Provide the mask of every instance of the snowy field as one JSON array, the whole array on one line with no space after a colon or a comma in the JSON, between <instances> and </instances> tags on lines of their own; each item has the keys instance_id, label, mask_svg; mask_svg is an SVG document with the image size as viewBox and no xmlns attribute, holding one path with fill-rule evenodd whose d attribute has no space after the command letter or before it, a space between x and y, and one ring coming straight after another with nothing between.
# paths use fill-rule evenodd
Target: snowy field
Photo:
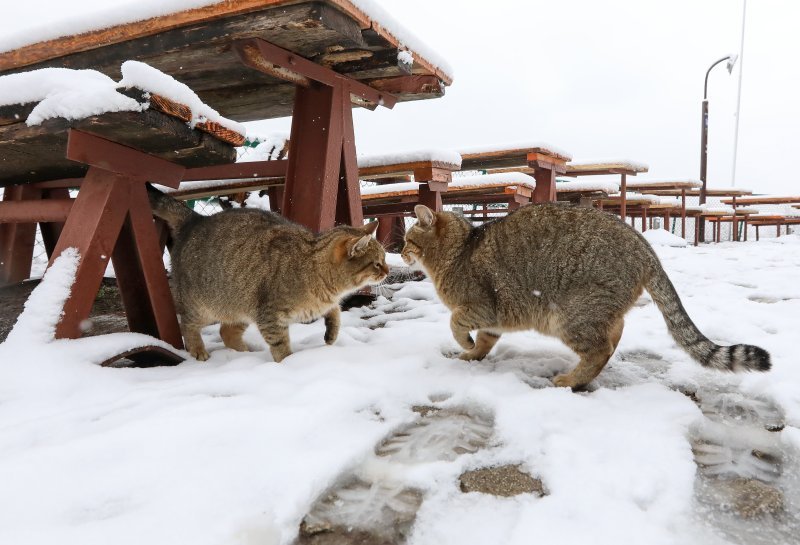
<instances>
[{"instance_id":1,"label":"snowy field","mask_svg":"<svg viewBox=\"0 0 800 545\"><path fill-rule=\"evenodd\" d=\"M97 366L109 350L135 342L134 334L44 343L52 318L42 304L64 295L68 261L33 294L38 297L0 351L0 544L292 544L303 519L325 492L356 479L358 483L316 513L337 523L378 531L399 516L410 524L408 544L634 544L795 543L800 527L800 357L796 346L800 324L800 235L746 243L656 248L693 319L709 337L723 344L752 343L771 351L774 368L767 374L732 375L703 370L673 343L659 313L645 296L629 314L618 351L587 393L552 387L549 378L576 364L578 358L559 342L530 332L504 336L486 362L465 363L451 357L458 351L447 326L449 315L427 281L386 285L377 303L343 313L342 331L335 347L324 346L322 322L292 327L293 356L276 365L253 327L245 335L254 352L243 354L223 348L216 325L203 331L212 358L206 363L188 361L174 368L114 369ZM546 495L524 494L506 498L459 490L458 477L467 469L516 463L543 483ZM743 518L732 507L724 485L733 477L763 481L784 506L776 513ZM420 416L417 406L439 407L441 417Z\"/></svg>"}]
</instances>

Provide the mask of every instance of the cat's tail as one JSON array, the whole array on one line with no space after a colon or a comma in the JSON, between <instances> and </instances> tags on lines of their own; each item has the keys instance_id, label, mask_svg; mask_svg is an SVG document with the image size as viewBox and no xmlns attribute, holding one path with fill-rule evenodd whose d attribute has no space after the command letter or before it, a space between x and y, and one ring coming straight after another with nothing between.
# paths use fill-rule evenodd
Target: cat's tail
<instances>
[{"instance_id":1,"label":"cat's tail","mask_svg":"<svg viewBox=\"0 0 800 545\"><path fill-rule=\"evenodd\" d=\"M176 199L158 190L148 183L147 188L148 196L154 216L165 220L173 234L177 232L183 224L197 213L190 209L184 204Z\"/></svg>"},{"instance_id":2,"label":"cat's tail","mask_svg":"<svg viewBox=\"0 0 800 545\"><path fill-rule=\"evenodd\" d=\"M672 283L656 257L651 267L651 276L645 286L664 317L670 332L676 342L704 367L733 371L753 370L758 371L768 371L771 366L769 353L760 347L742 344L727 346L717 345L701 333L686 312Z\"/></svg>"}]
</instances>

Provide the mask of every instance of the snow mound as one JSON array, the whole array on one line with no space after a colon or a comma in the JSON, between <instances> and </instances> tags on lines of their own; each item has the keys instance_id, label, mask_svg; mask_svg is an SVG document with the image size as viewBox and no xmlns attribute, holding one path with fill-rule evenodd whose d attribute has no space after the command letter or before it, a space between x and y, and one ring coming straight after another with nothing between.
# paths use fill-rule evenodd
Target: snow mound
<instances>
[{"instance_id":1,"label":"snow mound","mask_svg":"<svg viewBox=\"0 0 800 545\"><path fill-rule=\"evenodd\" d=\"M40 284L34 289L26 303L23 311L9 335L6 342L10 344L17 343L46 343L53 340L56 327L63 313L63 307L71 292L80 258L79 252L74 248L66 248L46 272Z\"/></svg>"},{"instance_id":2,"label":"snow mound","mask_svg":"<svg viewBox=\"0 0 800 545\"><path fill-rule=\"evenodd\" d=\"M672 234L664 229L650 229L643 233L644 238L653 246L686 247L688 244L686 240L682 238Z\"/></svg>"}]
</instances>

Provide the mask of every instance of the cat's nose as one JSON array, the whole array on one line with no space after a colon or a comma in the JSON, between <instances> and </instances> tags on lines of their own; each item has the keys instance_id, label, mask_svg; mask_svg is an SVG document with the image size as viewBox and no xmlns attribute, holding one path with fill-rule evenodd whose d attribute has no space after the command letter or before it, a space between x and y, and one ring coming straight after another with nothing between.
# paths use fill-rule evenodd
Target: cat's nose
<instances>
[{"instance_id":1,"label":"cat's nose","mask_svg":"<svg viewBox=\"0 0 800 545\"><path fill-rule=\"evenodd\" d=\"M380 269L384 276L388 276L389 272L389 270L388 266L384 263L382 264L380 264Z\"/></svg>"}]
</instances>

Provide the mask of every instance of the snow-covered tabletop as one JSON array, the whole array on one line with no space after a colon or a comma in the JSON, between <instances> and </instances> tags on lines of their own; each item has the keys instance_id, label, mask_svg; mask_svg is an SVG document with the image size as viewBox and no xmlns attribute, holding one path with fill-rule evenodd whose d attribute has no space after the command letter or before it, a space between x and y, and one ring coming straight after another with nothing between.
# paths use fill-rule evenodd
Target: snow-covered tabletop
<instances>
[{"instance_id":1,"label":"snow-covered tabletop","mask_svg":"<svg viewBox=\"0 0 800 545\"><path fill-rule=\"evenodd\" d=\"M235 40L259 37L277 44L289 45L290 50L340 72L352 70L353 61L372 59L368 77L383 79L380 85L393 87L385 78L408 74L430 79L420 88L402 88L400 101L440 96L452 80L452 69L444 59L391 16L376 0L269 0L236 2L216 0L118 0L104 7L91 4L72 3L68 12L54 5L53 11L68 16L20 17L0 35L0 72L27 66L34 68L68 55L72 67L97 69L108 75L114 75L121 61L137 54L174 76L182 75L195 87L203 90L202 97L229 118L251 120L291 115L292 103L285 98L287 83L275 86L277 82L242 64L237 52Z\"/></svg>"},{"instance_id":2,"label":"snow-covered tabletop","mask_svg":"<svg viewBox=\"0 0 800 545\"><path fill-rule=\"evenodd\" d=\"M448 184L448 191L444 194L461 192L499 189L514 194L520 187L529 194L536 187L534 178L522 173L497 173L484 175L454 177L452 182ZM361 187L362 199L367 200L399 196L418 194L419 183L415 182L398 183Z\"/></svg>"},{"instance_id":3,"label":"snow-covered tabletop","mask_svg":"<svg viewBox=\"0 0 800 545\"><path fill-rule=\"evenodd\" d=\"M592 193L593 192L611 194L619 192L619 182L608 181L588 180L584 180L564 181L560 180L556 182L556 190L561 193L570 192Z\"/></svg>"},{"instance_id":4,"label":"snow-covered tabletop","mask_svg":"<svg viewBox=\"0 0 800 545\"><path fill-rule=\"evenodd\" d=\"M611 174L620 173L633 174L647 172L649 168L647 164L642 163L625 159L615 159L611 160L594 160L572 161L567 164L566 176L577 176L589 174Z\"/></svg>"},{"instance_id":5,"label":"snow-covered tabletop","mask_svg":"<svg viewBox=\"0 0 800 545\"><path fill-rule=\"evenodd\" d=\"M362 155L358 156L358 166L360 170L371 169L382 167L401 165L407 165L422 162L429 163L434 166L446 167L452 170L458 170L461 166L462 159L458 153L451 150L435 149L427 149L404 152L390 153L371 155Z\"/></svg>"},{"instance_id":6,"label":"snow-covered tabletop","mask_svg":"<svg viewBox=\"0 0 800 545\"><path fill-rule=\"evenodd\" d=\"M527 141L529 142L516 142L493 145L483 145L468 147L458 150L462 157L462 170L479 170L508 167L518 167L527 166L527 154L539 154L550 157L557 162L565 162L571 160L571 155L567 152L546 142Z\"/></svg>"}]
</instances>

